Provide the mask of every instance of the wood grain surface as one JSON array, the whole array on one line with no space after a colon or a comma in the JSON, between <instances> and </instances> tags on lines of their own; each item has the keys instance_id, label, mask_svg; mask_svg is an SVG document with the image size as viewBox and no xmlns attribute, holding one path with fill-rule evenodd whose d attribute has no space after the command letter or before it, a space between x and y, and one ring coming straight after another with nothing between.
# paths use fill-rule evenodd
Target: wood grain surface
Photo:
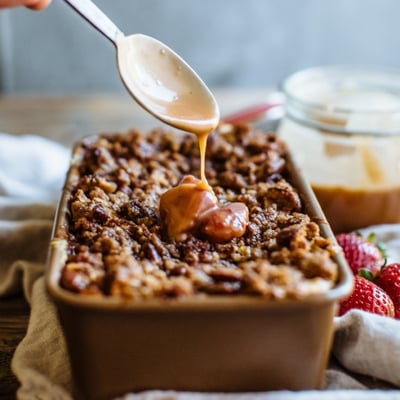
<instances>
[{"instance_id":1,"label":"wood grain surface","mask_svg":"<svg viewBox=\"0 0 400 400\"><path fill-rule=\"evenodd\" d=\"M15 392L18 386L17 380L11 371L10 365L12 356L18 343L22 340L26 332L29 316L29 306L22 297L15 297L17 298L3 299L0 302L0 399L15 399Z\"/></svg>"},{"instance_id":2,"label":"wood grain surface","mask_svg":"<svg viewBox=\"0 0 400 400\"><path fill-rule=\"evenodd\" d=\"M99 96L55 97L13 96L0 96L0 132L4 132L16 134L36 134L51 138L64 144L70 145L83 136L107 132L124 132L133 127L146 130L163 124L141 108L129 97L98 95ZM262 102L271 94L271 90L267 89L247 90L220 89L213 92L219 104L222 115Z\"/></svg>"}]
</instances>

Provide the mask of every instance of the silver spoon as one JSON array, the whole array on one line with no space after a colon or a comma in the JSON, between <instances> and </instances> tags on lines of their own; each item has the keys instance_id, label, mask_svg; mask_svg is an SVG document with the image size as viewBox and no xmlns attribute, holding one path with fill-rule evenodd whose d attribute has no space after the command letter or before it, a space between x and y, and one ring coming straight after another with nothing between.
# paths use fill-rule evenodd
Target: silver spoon
<instances>
[{"instance_id":1,"label":"silver spoon","mask_svg":"<svg viewBox=\"0 0 400 400\"><path fill-rule=\"evenodd\" d=\"M219 122L219 110L216 100L208 88L192 68L179 56L163 43L149 36L138 34L125 36L111 20L90 0L65 0L69 5L115 45L117 53L117 64L121 79L132 96L140 105L154 116L164 122L177 128L189 131L199 135L213 130Z\"/></svg>"}]
</instances>

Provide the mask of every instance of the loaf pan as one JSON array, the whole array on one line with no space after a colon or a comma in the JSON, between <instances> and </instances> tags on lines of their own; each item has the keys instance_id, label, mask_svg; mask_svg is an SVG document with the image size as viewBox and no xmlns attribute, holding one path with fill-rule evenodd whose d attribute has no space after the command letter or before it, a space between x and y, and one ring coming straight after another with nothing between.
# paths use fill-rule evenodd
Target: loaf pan
<instances>
[{"instance_id":1,"label":"loaf pan","mask_svg":"<svg viewBox=\"0 0 400 400\"><path fill-rule=\"evenodd\" d=\"M56 305L67 343L74 383L75 399L108 399L127 393L153 389L210 392L246 392L251 391L319 389L323 383L324 374L330 352L333 333L333 319L338 301L348 295L352 288L352 276L341 251L336 252L335 260L339 267L339 278L335 287L325 293L294 300L268 300L254 296L212 296L200 299L190 298L177 301L149 300L137 302L114 298L95 298L72 293L60 287L59 280L66 257L67 206L71 188L76 180L78 157L73 156L56 217L49 253L47 273L47 288ZM335 239L310 187L289 154L288 165L292 184L298 189L306 212L320 227L322 235L335 243Z\"/></svg>"}]
</instances>

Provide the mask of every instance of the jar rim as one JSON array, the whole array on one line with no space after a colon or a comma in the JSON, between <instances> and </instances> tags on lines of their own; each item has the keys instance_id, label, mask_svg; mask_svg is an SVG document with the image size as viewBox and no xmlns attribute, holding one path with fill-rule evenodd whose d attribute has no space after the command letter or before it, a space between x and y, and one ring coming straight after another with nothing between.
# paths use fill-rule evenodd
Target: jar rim
<instances>
[{"instance_id":1,"label":"jar rim","mask_svg":"<svg viewBox=\"0 0 400 400\"><path fill-rule=\"evenodd\" d=\"M289 117L335 132L366 134L400 134L400 69L365 66L338 65L309 68L296 72L284 80L282 87L286 100L286 111ZM357 126L354 132L354 127L347 126L348 120L354 122L355 118L372 121L370 132L368 128ZM342 125L338 127L338 121L344 121Z\"/></svg>"}]
</instances>

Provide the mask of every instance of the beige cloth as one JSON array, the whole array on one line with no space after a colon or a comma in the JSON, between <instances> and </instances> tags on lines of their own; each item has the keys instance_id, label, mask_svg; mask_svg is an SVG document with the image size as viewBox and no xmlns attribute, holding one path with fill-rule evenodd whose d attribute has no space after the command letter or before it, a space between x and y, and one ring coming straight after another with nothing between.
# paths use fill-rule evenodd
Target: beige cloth
<instances>
[{"instance_id":1,"label":"beige cloth","mask_svg":"<svg viewBox=\"0 0 400 400\"><path fill-rule=\"evenodd\" d=\"M69 150L38 137L27 137L17 138L0 133L0 299L23 292L31 305L31 315L27 334L16 350L12 363L12 369L22 384L17 394L20 400L43 399L71 400L71 378L64 338L56 314L54 306L47 295L43 277L44 265L54 214L56 199L62 185L68 164ZM353 310L343 317L335 318L335 336L332 361L326 373L325 390L294 392L283 391L248 394L204 394L155 391L124 395L123 400L196 400L203 398L210 400L249 400L356 399L380 399L385 400L400 399L400 328L400 321ZM370 228L377 232L379 239L387 243L392 260L400 260L400 225L387 225ZM14 157L8 157L10 147ZM15 157L22 161L15 163ZM21 162L25 166L20 169Z\"/></svg>"}]
</instances>

